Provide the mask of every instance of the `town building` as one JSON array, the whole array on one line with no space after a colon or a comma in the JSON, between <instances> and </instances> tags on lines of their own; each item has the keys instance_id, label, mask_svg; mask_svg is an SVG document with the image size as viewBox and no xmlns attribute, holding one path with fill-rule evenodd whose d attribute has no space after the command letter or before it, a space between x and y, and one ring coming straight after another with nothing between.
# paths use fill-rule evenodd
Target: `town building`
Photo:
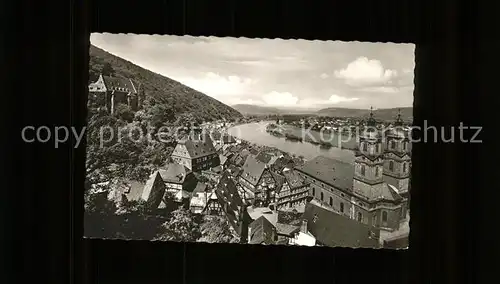
<instances>
[{"instance_id":1,"label":"town building","mask_svg":"<svg viewBox=\"0 0 500 284\"><path fill-rule=\"evenodd\" d=\"M276 210L286 210L299 209L300 207L304 207L309 200L309 186L304 180L296 171L292 170L283 171L283 177L284 181L282 186L277 190L276 205Z\"/></svg>"},{"instance_id":2,"label":"town building","mask_svg":"<svg viewBox=\"0 0 500 284\"><path fill-rule=\"evenodd\" d=\"M264 207L269 205L274 202L276 186L276 181L266 164L255 159L252 155L248 155L245 163L242 168L242 172L238 179L238 191L243 199L258 207Z\"/></svg>"},{"instance_id":3,"label":"town building","mask_svg":"<svg viewBox=\"0 0 500 284\"><path fill-rule=\"evenodd\" d=\"M113 114L118 104L123 104L128 106L135 111L143 107L144 94L143 90L130 79L120 77L104 76L100 74L97 80L89 85L89 106L104 107L109 113Z\"/></svg>"},{"instance_id":4,"label":"town building","mask_svg":"<svg viewBox=\"0 0 500 284\"><path fill-rule=\"evenodd\" d=\"M165 194L176 199L177 202L182 202L186 199L190 199L191 194L197 185L198 181L191 170L180 164L174 163L169 163L163 168L158 171L166 187L166 192Z\"/></svg>"},{"instance_id":5,"label":"town building","mask_svg":"<svg viewBox=\"0 0 500 284\"><path fill-rule=\"evenodd\" d=\"M160 171L156 171L150 176L145 185L142 192L141 199L146 202L146 207L153 209L157 209L163 200L165 193L167 189L166 185L159 172Z\"/></svg>"},{"instance_id":6,"label":"town building","mask_svg":"<svg viewBox=\"0 0 500 284\"><path fill-rule=\"evenodd\" d=\"M252 244L269 245L276 244L278 240L278 235L277 231L275 227L268 219L262 216L257 219L249 224L248 233L248 244Z\"/></svg>"},{"instance_id":7,"label":"town building","mask_svg":"<svg viewBox=\"0 0 500 284\"><path fill-rule=\"evenodd\" d=\"M310 185L310 193L312 197L322 204L332 209L339 214L346 216L361 223L390 231L396 231L400 229L400 225L406 218L406 201L398 192L397 188L385 182L383 176L384 168L384 159L382 135L376 128L376 122L371 112L365 132L360 135L358 147L355 157L354 165L321 156L305 163L302 167L297 167L298 171Z\"/></svg>"},{"instance_id":8,"label":"town building","mask_svg":"<svg viewBox=\"0 0 500 284\"><path fill-rule=\"evenodd\" d=\"M206 184L202 182L198 182L196 186L191 195L190 203L189 208L193 213L197 214L201 214L205 209L212 194L212 193L209 189Z\"/></svg>"},{"instance_id":9,"label":"town building","mask_svg":"<svg viewBox=\"0 0 500 284\"><path fill-rule=\"evenodd\" d=\"M180 140L177 144L173 151L171 155L171 159L175 162L195 172L209 169L218 166L220 163L219 156L213 145L211 139L206 136L197 140L193 138Z\"/></svg>"},{"instance_id":10,"label":"town building","mask_svg":"<svg viewBox=\"0 0 500 284\"><path fill-rule=\"evenodd\" d=\"M316 201L311 201L307 205L304 213L302 217L303 222L301 231L309 233L309 235L314 237L316 241L316 245L332 247L370 248L378 248L380 235L379 230L371 226L361 223L339 214L328 208Z\"/></svg>"},{"instance_id":11,"label":"town building","mask_svg":"<svg viewBox=\"0 0 500 284\"><path fill-rule=\"evenodd\" d=\"M247 206L239 195L235 184L229 174L224 173L215 191L217 198L217 200L223 213L231 227L233 228L240 237L240 243L248 243L248 226L252 220L247 210Z\"/></svg>"}]
</instances>

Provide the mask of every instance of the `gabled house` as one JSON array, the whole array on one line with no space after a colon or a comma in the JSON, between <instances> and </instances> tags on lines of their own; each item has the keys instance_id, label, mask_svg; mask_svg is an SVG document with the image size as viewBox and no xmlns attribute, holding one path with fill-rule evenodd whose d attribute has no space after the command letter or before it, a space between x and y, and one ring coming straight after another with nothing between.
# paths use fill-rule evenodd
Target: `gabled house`
<instances>
[{"instance_id":1,"label":"gabled house","mask_svg":"<svg viewBox=\"0 0 500 284\"><path fill-rule=\"evenodd\" d=\"M204 136L199 139L192 139L194 138L180 140L177 144L171 156L172 160L177 163L182 165L191 170L196 172L209 169L218 166L220 163L219 156L212 143L211 139L207 136Z\"/></svg>"},{"instance_id":2,"label":"gabled house","mask_svg":"<svg viewBox=\"0 0 500 284\"><path fill-rule=\"evenodd\" d=\"M163 169L157 170L162 179L166 187L166 192L171 195L175 197L176 201L181 202L185 199L189 199L198 182L192 171L182 165L175 163L169 163Z\"/></svg>"},{"instance_id":3,"label":"gabled house","mask_svg":"<svg viewBox=\"0 0 500 284\"><path fill-rule=\"evenodd\" d=\"M266 164L257 160L252 156L248 156L245 163L242 168L242 172L238 179L238 190L243 199L243 200L251 202L254 206L261 207L267 206L273 202L277 183L275 179L269 170Z\"/></svg>"},{"instance_id":4,"label":"gabled house","mask_svg":"<svg viewBox=\"0 0 500 284\"><path fill-rule=\"evenodd\" d=\"M292 244L293 241L295 237L300 231L300 226L290 225L292 224L277 223L275 227L276 227L276 231L278 236L278 239L277 244L286 245Z\"/></svg>"},{"instance_id":5,"label":"gabled house","mask_svg":"<svg viewBox=\"0 0 500 284\"><path fill-rule=\"evenodd\" d=\"M154 209L158 208L162 200L167 189L166 185L159 171L156 171L150 176L145 185L142 192L141 199L146 202L148 207Z\"/></svg>"},{"instance_id":6,"label":"gabled house","mask_svg":"<svg viewBox=\"0 0 500 284\"><path fill-rule=\"evenodd\" d=\"M282 177L284 181L282 185L277 192L276 203L276 210L290 210L295 209L299 211L303 212L303 209L309 200L309 185L296 171L292 170L283 171Z\"/></svg>"},{"instance_id":7,"label":"gabled house","mask_svg":"<svg viewBox=\"0 0 500 284\"><path fill-rule=\"evenodd\" d=\"M250 223L248 230L248 244L254 244L269 245L276 244L278 240L278 234L275 227L268 219L262 216L256 220Z\"/></svg>"},{"instance_id":8,"label":"gabled house","mask_svg":"<svg viewBox=\"0 0 500 284\"><path fill-rule=\"evenodd\" d=\"M192 212L196 214L200 214L204 211L206 206L207 206L211 193L209 189L205 183L199 182L198 182L197 186L196 186L191 195L190 204L189 208Z\"/></svg>"}]
</instances>

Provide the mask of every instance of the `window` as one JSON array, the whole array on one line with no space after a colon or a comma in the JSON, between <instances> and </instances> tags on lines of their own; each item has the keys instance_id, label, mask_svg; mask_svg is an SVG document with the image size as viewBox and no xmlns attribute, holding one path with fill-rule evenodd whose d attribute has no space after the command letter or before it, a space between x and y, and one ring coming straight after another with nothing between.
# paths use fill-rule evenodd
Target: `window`
<instances>
[{"instance_id":1,"label":"window","mask_svg":"<svg viewBox=\"0 0 500 284\"><path fill-rule=\"evenodd\" d=\"M332 206L333 206L333 199L331 196L329 199L329 205Z\"/></svg>"},{"instance_id":2,"label":"window","mask_svg":"<svg viewBox=\"0 0 500 284\"><path fill-rule=\"evenodd\" d=\"M394 165L393 161L390 161L389 164L389 168L392 172L394 169Z\"/></svg>"},{"instance_id":3,"label":"window","mask_svg":"<svg viewBox=\"0 0 500 284\"><path fill-rule=\"evenodd\" d=\"M363 151L367 151L367 143L365 143L367 142L363 143Z\"/></svg>"},{"instance_id":4,"label":"window","mask_svg":"<svg viewBox=\"0 0 500 284\"><path fill-rule=\"evenodd\" d=\"M340 212L343 213L344 211L344 203L340 203Z\"/></svg>"},{"instance_id":5,"label":"window","mask_svg":"<svg viewBox=\"0 0 500 284\"><path fill-rule=\"evenodd\" d=\"M380 144L377 144L376 149L377 152L380 152Z\"/></svg>"},{"instance_id":6,"label":"window","mask_svg":"<svg viewBox=\"0 0 500 284\"><path fill-rule=\"evenodd\" d=\"M379 175L379 167L376 167L376 171L375 176L378 177Z\"/></svg>"},{"instance_id":7,"label":"window","mask_svg":"<svg viewBox=\"0 0 500 284\"><path fill-rule=\"evenodd\" d=\"M391 149L395 149L395 145L396 147L395 143L396 145L395 141L391 141L390 145Z\"/></svg>"},{"instance_id":8,"label":"window","mask_svg":"<svg viewBox=\"0 0 500 284\"><path fill-rule=\"evenodd\" d=\"M361 165L361 175L363 175L364 177L365 173L365 166L363 165Z\"/></svg>"},{"instance_id":9,"label":"window","mask_svg":"<svg viewBox=\"0 0 500 284\"><path fill-rule=\"evenodd\" d=\"M323 201L324 197L324 195L322 191L320 194L321 201Z\"/></svg>"},{"instance_id":10,"label":"window","mask_svg":"<svg viewBox=\"0 0 500 284\"><path fill-rule=\"evenodd\" d=\"M315 188L313 188L312 191L312 195L315 196Z\"/></svg>"},{"instance_id":11,"label":"window","mask_svg":"<svg viewBox=\"0 0 500 284\"><path fill-rule=\"evenodd\" d=\"M375 215L373 215L372 220L372 225L375 226L377 221L377 216Z\"/></svg>"},{"instance_id":12,"label":"window","mask_svg":"<svg viewBox=\"0 0 500 284\"><path fill-rule=\"evenodd\" d=\"M403 150L406 150L407 146L407 142L404 142L403 145Z\"/></svg>"},{"instance_id":13,"label":"window","mask_svg":"<svg viewBox=\"0 0 500 284\"><path fill-rule=\"evenodd\" d=\"M388 216L387 215L387 211L383 211L382 214L382 222L386 223L387 221Z\"/></svg>"},{"instance_id":14,"label":"window","mask_svg":"<svg viewBox=\"0 0 500 284\"><path fill-rule=\"evenodd\" d=\"M358 222L362 222L362 213L360 212L358 212L357 216L357 220Z\"/></svg>"},{"instance_id":15,"label":"window","mask_svg":"<svg viewBox=\"0 0 500 284\"><path fill-rule=\"evenodd\" d=\"M403 163L403 173L406 173L407 169L407 164L405 163Z\"/></svg>"}]
</instances>

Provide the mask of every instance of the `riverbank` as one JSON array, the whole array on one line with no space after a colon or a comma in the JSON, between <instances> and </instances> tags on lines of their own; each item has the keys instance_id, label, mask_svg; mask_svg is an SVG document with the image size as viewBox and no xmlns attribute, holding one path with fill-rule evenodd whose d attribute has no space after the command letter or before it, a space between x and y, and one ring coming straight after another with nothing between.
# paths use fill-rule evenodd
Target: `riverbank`
<instances>
[{"instance_id":1,"label":"riverbank","mask_svg":"<svg viewBox=\"0 0 500 284\"><path fill-rule=\"evenodd\" d=\"M308 160L313 159L318 156L323 156L344 161L348 163L353 163L355 156L354 151L347 149L343 149L327 145L321 145L308 142L302 142L291 139L287 139L281 135L281 129L278 128L278 132L272 134L267 132L267 126L274 121L262 121L257 123L249 123L229 128L227 133L232 136L240 140L250 142L251 144L264 145L273 149L277 149L284 153L295 154L295 156L302 156Z\"/></svg>"},{"instance_id":2,"label":"riverbank","mask_svg":"<svg viewBox=\"0 0 500 284\"><path fill-rule=\"evenodd\" d=\"M333 132L321 132L312 130L302 129L295 126L285 124L283 125L277 125L270 123L266 128L266 132L274 136L279 137L283 137L287 140L310 143L314 145L318 145L324 148L336 147L337 148L349 150L357 150L357 141L356 137L344 135Z\"/></svg>"}]
</instances>

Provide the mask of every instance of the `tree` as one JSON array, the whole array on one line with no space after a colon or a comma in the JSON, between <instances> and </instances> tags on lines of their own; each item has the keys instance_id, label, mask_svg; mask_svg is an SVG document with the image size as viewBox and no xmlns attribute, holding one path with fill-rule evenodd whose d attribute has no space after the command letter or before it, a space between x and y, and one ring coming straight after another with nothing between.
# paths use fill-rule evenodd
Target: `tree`
<instances>
[{"instance_id":1,"label":"tree","mask_svg":"<svg viewBox=\"0 0 500 284\"><path fill-rule=\"evenodd\" d=\"M108 76L112 76L115 75L115 71L112 66L109 62L105 62L101 70L102 75Z\"/></svg>"},{"instance_id":2,"label":"tree","mask_svg":"<svg viewBox=\"0 0 500 284\"><path fill-rule=\"evenodd\" d=\"M199 225L196 221L193 213L188 210L181 207L171 213L170 219L162 225L162 231L156 239L163 241L175 241L190 242L194 242L201 236Z\"/></svg>"},{"instance_id":3,"label":"tree","mask_svg":"<svg viewBox=\"0 0 500 284\"><path fill-rule=\"evenodd\" d=\"M124 104L118 104L115 109L115 113L114 114L117 118L125 121L130 123L131 122L134 120L134 113L128 105Z\"/></svg>"},{"instance_id":4,"label":"tree","mask_svg":"<svg viewBox=\"0 0 500 284\"><path fill-rule=\"evenodd\" d=\"M217 216L205 216L203 222L200 229L201 233L201 238L198 239L198 242L217 243L239 243L239 239L231 232L231 229L226 221L223 217Z\"/></svg>"}]
</instances>

